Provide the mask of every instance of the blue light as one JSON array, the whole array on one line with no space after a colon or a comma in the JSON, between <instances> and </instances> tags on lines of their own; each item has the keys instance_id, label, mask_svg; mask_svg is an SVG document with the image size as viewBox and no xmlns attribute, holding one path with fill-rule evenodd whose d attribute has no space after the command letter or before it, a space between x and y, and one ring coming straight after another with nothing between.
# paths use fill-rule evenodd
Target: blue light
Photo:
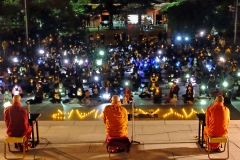
<instances>
[{"instance_id":1,"label":"blue light","mask_svg":"<svg viewBox=\"0 0 240 160\"><path fill-rule=\"evenodd\" d=\"M180 66L180 62L176 62L176 66L179 67Z\"/></svg>"},{"instance_id":2,"label":"blue light","mask_svg":"<svg viewBox=\"0 0 240 160\"><path fill-rule=\"evenodd\" d=\"M188 41L189 39L189 37L185 37L185 41Z\"/></svg>"},{"instance_id":3,"label":"blue light","mask_svg":"<svg viewBox=\"0 0 240 160\"><path fill-rule=\"evenodd\" d=\"M181 40L181 36L177 36L177 40L180 41Z\"/></svg>"}]
</instances>

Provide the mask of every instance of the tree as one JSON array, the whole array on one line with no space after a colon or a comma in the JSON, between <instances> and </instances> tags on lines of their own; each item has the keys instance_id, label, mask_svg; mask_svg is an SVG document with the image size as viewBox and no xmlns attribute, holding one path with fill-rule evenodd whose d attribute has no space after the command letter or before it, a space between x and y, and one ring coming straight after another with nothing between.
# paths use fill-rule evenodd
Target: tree
<instances>
[{"instance_id":1,"label":"tree","mask_svg":"<svg viewBox=\"0 0 240 160\"><path fill-rule=\"evenodd\" d=\"M36 33L40 31L43 35L45 32L47 36L48 33L57 33L62 35L66 35L70 33L78 32L79 28L84 25L81 24L83 19L86 19L85 12L85 7L89 0L61 0L61 2L54 0L27 0L28 25L29 31L30 36L36 36L30 33ZM24 33L25 26L24 19L25 16L24 11L24 0L4 0L0 2L0 18L0 30L2 33L6 33L6 31L13 32L13 31L19 33Z\"/></svg>"},{"instance_id":2,"label":"tree","mask_svg":"<svg viewBox=\"0 0 240 160\"><path fill-rule=\"evenodd\" d=\"M187 33L191 32L193 34L200 30L205 30L209 32L212 28L214 26L218 31L225 29L229 27L231 23L231 19L229 17L230 14L228 6L230 5L230 1L220 0L203 0L205 1L199 0L192 1L188 0L179 0L165 6L163 9L164 13L167 14L168 20L168 25L172 30L176 32Z\"/></svg>"}]
</instances>

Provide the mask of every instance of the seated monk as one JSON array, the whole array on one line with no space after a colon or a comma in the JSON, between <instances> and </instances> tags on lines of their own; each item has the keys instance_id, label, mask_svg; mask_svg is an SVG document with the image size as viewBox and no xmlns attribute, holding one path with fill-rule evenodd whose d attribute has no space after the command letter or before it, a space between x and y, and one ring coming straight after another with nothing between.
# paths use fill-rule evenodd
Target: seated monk
<instances>
[{"instance_id":1,"label":"seated monk","mask_svg":"<svg viewBox=\"0 0 240 160\"><path fill-rule=\"evenodd\" d=\"M12 101L12 105L8 107L4 110L4 120L7 128L7 132L8 136L15 137L19 137L26 136L27 140L25 146L27 146L26 149L27 150L29 149L30 145L28 145L28 141L30 138L32 132L32 128L29 124L28 119L28 113L26 109L22 107L21 106L21 96L19 95L14 95ZM18 144L18 148L19 150L23 150L23 148L22 144ZM16 148L16 145L15 146Z\"/></svg>"},{"instance_id":2,"label":"seated monk","mask_svg":"<svg viewBox=\"0 0 240 160\"><path fill-rule=\"evenodd\" d=\"M127 129L128 123L128 118L127 111L121 104L119 96L115 95L114 95L111 100L111 105L106 106L103 112L103 120L106 125L106 135L112 137L122 137L127 136L128 132L128 127Z\"/></svg>"},{"instance_id":3,"label":"seated monk","mask_svg":"<svg viewBox=\"0 0 240 160\"><path fill-rule=\"evenodd\" d=\"M224 102L224 98L220 95L218 95L215 99L214 103L213 105L208 107L206 113L206 126L204 129L204 138L206 143L207 141L207 135L215 137L220 137L224 136L228 133L228 129L230 117L230 113L228 108L223 104ZM218 151L221 144L219 143L211 143L209 149L213 151Z\"/></svg>"}]
</instances>

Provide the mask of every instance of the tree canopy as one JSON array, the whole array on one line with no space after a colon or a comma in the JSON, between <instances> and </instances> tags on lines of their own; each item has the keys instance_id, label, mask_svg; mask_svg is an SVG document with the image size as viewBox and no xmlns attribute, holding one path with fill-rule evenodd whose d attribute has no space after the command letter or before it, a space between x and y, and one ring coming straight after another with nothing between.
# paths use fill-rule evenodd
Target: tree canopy
<instances>
[{"instance_id":1,"label":"tree canopy","mask_svg":"<svg viewBox=\"0 0 240 160\"><path fill-rule=\"evenodd\" d=\"M209 32L212 28L213 26L219 31L224 31L228 30L232 23L232 16L231 18L232 13L229 11L229 7L227 6L231 5L231 1L221 0L187 0L178 0L176 1L171 3L167 5L163 8L164 13L167 15L168 19L168 25L172 30L176 32L187 33L191 32L193 33L201 30L205 30Z\"/></svg>"},{"instance_id":2,"label":"tree canopy","mask_svg":"<svg viewBox=\"0 0 240 160\"><path fill-rule=\"evenodd\" d=\"M27 0L27 9L28 23L29 33L36 33L37 30L43 33L41 34L48 33L53 33L53 34L57 33L61 35L65 35L69 33L73 33L78 31L81 26L83 26L81 23L83 19L86 19L85 10L87 3L89 3L89 0L61 0L61 2L54 0ZM0 2L0 33L6 33L7 30L11 34L24 32L25 28L25 22L24 1L16 0L5 0Z\"/></svg>"}]
</instances>

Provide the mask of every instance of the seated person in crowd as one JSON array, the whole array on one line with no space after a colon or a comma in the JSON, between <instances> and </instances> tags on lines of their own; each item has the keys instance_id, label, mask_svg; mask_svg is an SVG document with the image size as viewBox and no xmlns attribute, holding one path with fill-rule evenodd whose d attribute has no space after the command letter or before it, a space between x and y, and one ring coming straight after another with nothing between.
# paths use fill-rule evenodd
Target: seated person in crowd
<instances>
[{"instance_id":1,"label":"seated person in crowd","mask_svg":"<svg viewBox=\"0 0 240 160\"><path fill-rule=\"evenodd\" d=\"M84 89L81 87L77 87L76 98L77 98L79 102L81 102L85 95ZM89 97L89 96L88 95L88 97Z\"/></svg>"},{"instance_id":2,"label":"seated person in crowd","mask_svg":"<svg viewBox=\"0 0 240 160\"><path fill-rule=\"evenodd\" d=\"M61 103L61 96L59 92L58 88L54 88L54 91L50 94L50 98L51 98L50 102L55 103Z\"/></svg>"},{"instance_id":3,"label":"seated person in crowd","mask_svg":"<svg viewBox=\"0 0 240 160\"><path fill-rule=\"evenodd\" d=\"M27 100L26 104L27 103L33 104L42 103L43 97L43 92L40 84L38 82L34 91L34 99Z\"/></svg>"},{"instance_id":4,"label":"seated person in crowd","mask_svg":"<svg viewBox=\"0 0 240 160\"><path fill-rule=\"evenodd\" d=\"M30 97L31 93L32 95L34 91L36 86L36 83L32 78L28 81L30 82L27 82L26 87L26 88L27 93Z\"/></svg>"},{"instance_id":5,"label":"seated person in crowd","mask_svg":"<svg viewBox=\"0 0 240 160\"><path fill-rule=\"evenodd\" d=\"M204 129L204 135L205 143L207 139L207 135L216 137L220 137L224 136L228 133L228 129L230 117L230 113L229 109L225 106L224 105L224 100L223 96L220 95L216 96L216 97L213 105L208 107L206 112L205 123L206 121L206 126ZM218 151L221 144L217 143L211 143L209 149L213 151Z\"/></svg>"},{"instance_id":6,"label":"seated person in crowd","mask_svg":"<svg viewBox=\"0 0 240 160\"><path fill-rule=\"evenodd\" d=\"M192 83L188 84L186 91L186 93L187 94L183 95L184 99L184 103L191 104L195 103L194 102L193 91L193 86L190 84Z\"/></svg>"},{"instance_id":7,"label":"seated person in crowd","mask_svg":"<svg viewBox=\"0 0 240 160\"><path fill-rule=\"evenodd\" d=\"M143 87L139 96L141 98L147 98L145 97L151 98L151 95L148 89L148 87Z\"/></svg>"},{"instance_id":8,"label":"seated person in crowd","mask_svg":"<svg viewBox=\"0 0 240 160\"><path fill-rule=\"evenodd\" d=\"M28 113L26 109L22 107L21 106L21 96L19 95L14 95L12 99L12 105L8 107L4 110L4 120L7 128L7 132L8 136L15 137L19 137L26 136L27 140L25 146L27 146L26 149L27 150L29 149L30 145L28 145L28 141L30 138L32 130L32 128L29 124L28 119ZM23 150L23 148L22 144L19 144L17 145L19 150Z\"/></svg>"},{"instance_id":9,"label":"seated person in crowd","mask_svg":"<svg viewBox=\"0 0 240 160\"><path fill-rule=\"evenodd\" d=\"M127 95L129 100L132 100L132 96L133 97L129 87L126 87L125 90L124 94Z\"/></svg>"},{"instance_id":10,"label":"seated person in crowd","mask_svg":"<svg viewBox=\"0 0 240 160\"><path fill-rule=\"evenodd\" d=\"M42 82L42 89L44 94L43 97L46 98L49 96L50 88L49 90L50 85L46 78L44 78Z\"/></svg>"},{"instance_id":11,"label":"seated person in crowd","mask_svg":"<svg viewBox=\"0 0 240 160\"><path fill-rule=\"evenodd\" d=\"M162 95L162 91L157 83L155 87L153 90L153 103L161 103Z\"/></svg>"},{"instance_id":12,"label":"seated person in crowd","mask_svg":"<svg viewBox=\"0 0 240 160\"><path fill-rule=\"evenodd\" d=\"M92 91L92 95L95 99L96 98L100 96L100 88L96 82L95 84L93 84Z\"/></svg>"},{"instance_id":13,"label":"seated person in crowd","mask_svg":"<svg viewBox=\"0 0 240 160\"><path fill-rule=\"evenodd\" d=\"M1 83L3 82L1 82L2 80L0 77L0 102L3 101L4 97L3 94L4 96L4 92L5 92L3 87Z\"/></svg>"},{"instance_id":14,"label":"seated person in crowd","mask_svg":"<svg viewBox=\"0 0 240 160\"><path fill-rule=\"evenodd\" d=\"M15 84L13 88L12 89L12 93L13 97L15 95L20 95L22 98L23 92L21 86L20 86L16 84L16 86Z\"/></svg>"},{"instance_id":15,"label":"seated person in crowd","mask_svg":"<svg viewBox=\"0 0 240 160\"><path fill-rule=\"evenodd\" d=\"M176 82L173 82L173 84L171 88L170 89L170 98L173 98L173 96L175 93L178 98L178 93L180 89L178 85L177 86Z\"/></svg>"},{"instance_id":16,"label":"seated person in crowd","mask_svg":"<svg viewBox=\"0 0 240 160\"><path fill-rule=\"evenodd\" d=\"M3 102L6 103L4 102L8 102L12 101L12 95L8 89L6 89L4 93L4 97Z\"/></svg>"},{"instance_id":17,"label":"seated person in crowd","mask_svg":"<svg viewBox=\"0 0 240 160\"><path fill-rule=\"evenodd\" d=\"M112 90L108 87L106 87L102 89L101 96L101 100L107 102L109 102L113 93Z\"/></svg>"},{"instance_id":18,"label":"seated person in crowd","mask_svg":"<svg viewBox=\"0 0 240 160\"><path fill-rule=\"evenodd\" d=\"M123 97L122 104L129 104L129 99L128 95L124 94Z\"/></svg>"},{"instance_id":19,"label":"seated person in crowd","mask_svg":"<svg viewBox=\"0 0 240 160\"><path fill-rule=\"evenodd\" d=\"M73 83L71 87L70 86L70 90L68 96L71 98L76 98L77 94L77 90L76 83Z\"/></svg>"},{"instance_id":20,"label":"seated person in crowd","mask_svg":"<svg viewBox=\"0 0 240 160\"><path fill-rule=\"evenodd\" d=\"M106 106L103 112L103 117L102 115L103 121L106 125L106 135L110 137L127 137L128 131L128 118L127 111L121 104L119 96L115 95L111 97L111 105Z\"/></svg>"},{"instance_id":21,"label":"seated person in crowd","mask_svg":"<svg viewBox=\"0 0 240 160\"><path fill-rule=\"evenodd\" d=\"M61 94L61 97L65 97L66 95L66 89L63 85L63 83L59 83L58 89L60 94Z\"/></svg>"}]
</instances>

